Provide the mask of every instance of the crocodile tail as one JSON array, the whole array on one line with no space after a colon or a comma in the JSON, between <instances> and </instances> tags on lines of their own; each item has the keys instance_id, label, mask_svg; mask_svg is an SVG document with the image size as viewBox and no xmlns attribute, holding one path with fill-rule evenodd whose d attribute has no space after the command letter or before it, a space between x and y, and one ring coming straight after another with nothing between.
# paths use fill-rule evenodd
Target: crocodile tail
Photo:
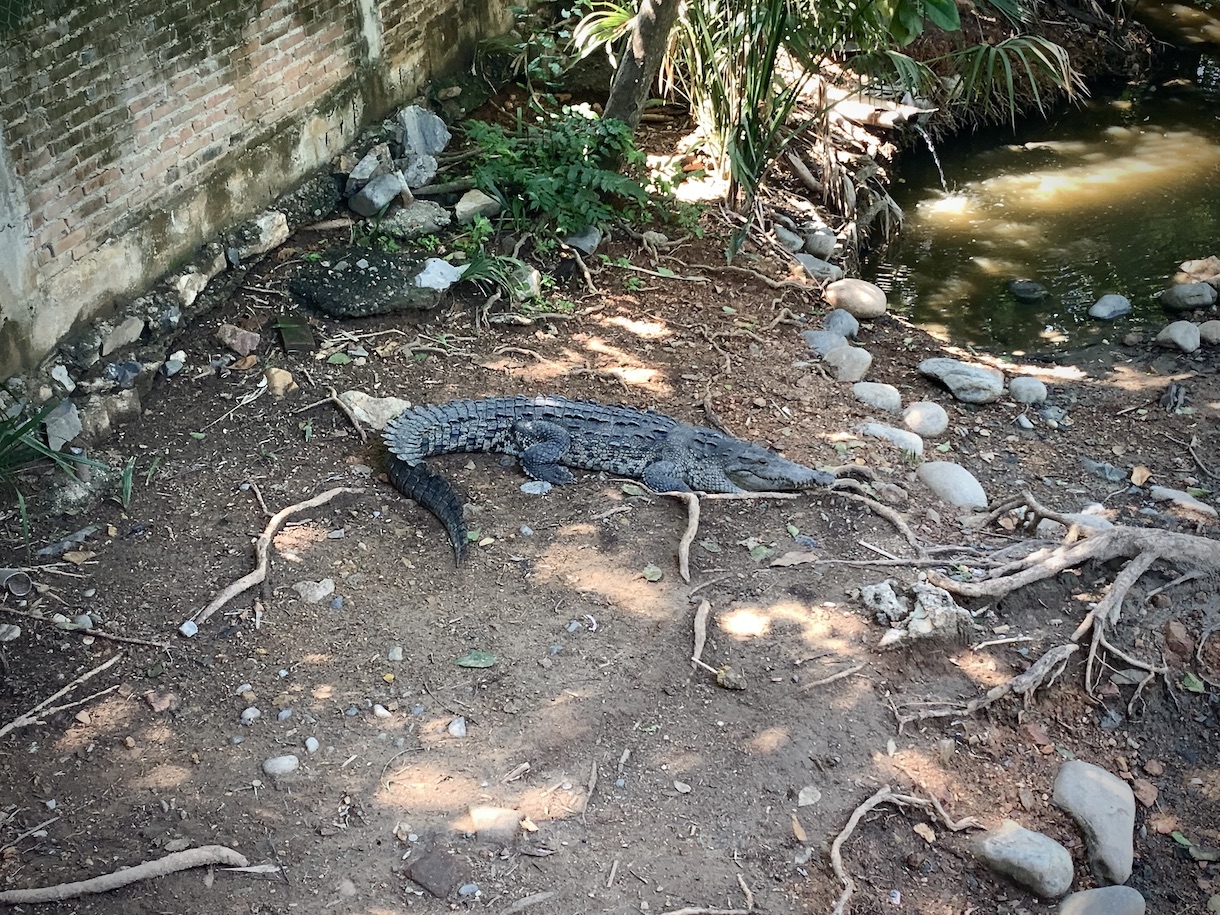
<instances>
[{"instance_id":1,"label":"crocodile tail","mask_svg":"<svg viewBox=\"0 0 1220 915\"><path fill-rule=\"evenodd\" d=\"M408 498L413 499L437 517L445 527L453 544L456 562L460 565L464 557L464 550L467 540L467 531L461 501L451 484L441 476L434 473L422 462L411 465L392 454L388 455L387 472L390 480L397 490Z\"/></svg>"}]
</instances>

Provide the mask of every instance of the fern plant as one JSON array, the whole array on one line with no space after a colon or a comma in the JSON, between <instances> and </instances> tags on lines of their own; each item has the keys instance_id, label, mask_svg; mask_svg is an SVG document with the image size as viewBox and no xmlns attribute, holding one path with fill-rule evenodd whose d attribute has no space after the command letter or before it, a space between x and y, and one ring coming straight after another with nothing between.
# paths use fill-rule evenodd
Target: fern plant
<instances>
[{"instance_id":1,"label":"fern plant","mask_svg":"<svg viewBox=\"0 0 1220 915\"><path fill-rule=\"evenodd\" d=\"M636 148L626 125L614 120L604 120L577 108L564 107L559 113L540 114L532 124L519 115L516 130L510 133L497 124L475 121L466 124L467 137L478 151L472 163L472 177L479 188L499 200L512 223L520 229L547 223L562 235L591 226L603 227L615 219L638 220L654 203L645 183L645 157Z\"/></svg>"}]
</instances>

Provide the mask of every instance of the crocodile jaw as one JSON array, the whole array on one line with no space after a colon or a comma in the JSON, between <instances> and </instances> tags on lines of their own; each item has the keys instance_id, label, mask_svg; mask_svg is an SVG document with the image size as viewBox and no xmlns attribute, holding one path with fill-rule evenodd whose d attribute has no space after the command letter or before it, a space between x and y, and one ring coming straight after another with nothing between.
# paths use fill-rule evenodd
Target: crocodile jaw
<instances>
[{"instance_id":1,"label":"crocodile jaw","mask_svg":"<svg viewBox=\"0 0 1220 915\"><path fill-rule=\"evenodd\" d=\"M743 490L754 492L783 491L792 491L828 485L835 479L832 475L788 460L770 451L750 444L739 453L724 459L721 466L728 479Z\"/></svg>"}]
</instances>

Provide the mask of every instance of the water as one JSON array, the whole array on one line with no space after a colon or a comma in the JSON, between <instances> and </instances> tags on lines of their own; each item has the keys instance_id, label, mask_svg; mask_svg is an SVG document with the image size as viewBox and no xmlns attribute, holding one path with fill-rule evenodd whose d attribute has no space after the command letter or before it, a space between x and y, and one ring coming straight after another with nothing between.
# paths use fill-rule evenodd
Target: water
<instances>
[{"instance_id":1,"label":"water","mask_svg":"<svg viewBox=\"0 0 1220 915\"><path fill-rule=\"evenodd\" d=\"M1019 353L1082 345L1133 327L1158 326L1166 321L1154 294L1166 287L1181 261L1220 253L1220 62L1205 56L1171 78L1132 97L1097 100L1014 132L982 134L941 148L940 163L930 155L909 157L893 194L907 215L901 238L870 265L870 273L900 311L938 337L956 344ZM1104 326L1086 316L1089 308L1105 293L1121 293L1133 301L1135 315ZM1006 288L1012 278L1030 278L1049 288L1051 297L1035 305L1017 303Z\"/></svg>"}]
</instances>

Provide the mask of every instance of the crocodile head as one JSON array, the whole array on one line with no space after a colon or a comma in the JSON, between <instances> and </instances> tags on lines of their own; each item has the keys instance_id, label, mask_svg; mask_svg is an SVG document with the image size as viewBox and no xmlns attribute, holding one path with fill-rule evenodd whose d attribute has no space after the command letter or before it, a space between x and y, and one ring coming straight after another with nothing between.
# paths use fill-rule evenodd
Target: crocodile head
<instances>
[{"instance_id":1,"label":"crocodile head","mask_svg":"<svg viewBox=\"0 0 1220 915\"><path fill-rule=\"evenodd\" d=\"M828 485L834 481L833 475L791 461L766 448L749 443L742 442L717 454L714 459L727 478L734 484L744 490L756 492L779 491L790 491Z\"/></svg>"}]
</instances>

